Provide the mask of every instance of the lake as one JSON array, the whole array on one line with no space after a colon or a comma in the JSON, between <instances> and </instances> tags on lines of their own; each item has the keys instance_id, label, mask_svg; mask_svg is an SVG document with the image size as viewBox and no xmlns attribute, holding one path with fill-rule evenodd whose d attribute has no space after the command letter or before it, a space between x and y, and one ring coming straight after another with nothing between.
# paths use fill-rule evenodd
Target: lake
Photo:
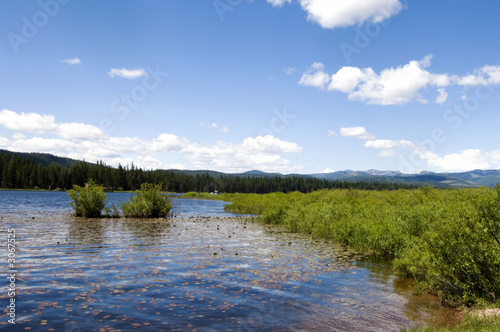
<instances>
[{"instance_id":1,"label":"lake","mask_svg":"<svg viewBox=\"0 0 500 332\"><path fill-rule=\"evenodd\" d=\"M16 263L15 325L9 324L6 310L10 297L6 294L9 281L5 279L0 297L4 311L0 321L0 329L22 330L83 331L149 330L157 331L396 331L411 325L456 323L460 318L460 312L441 307L438 298L430 296L415 296L410 281L396 276L387 262L380 262L326 241L287 232L281 228L260 224L224 211L224 202L217 201L172 199L177 218L141 220L135 219L88 219L72 217L67 194L62 192L0 191L0 216L3 242L7 243L8 229L16 229ZM127 193L108 193L108 204L117 204L133 196ZM5 244L2 248L4 270L8 270L7 260L8 252Z\"/></svg>"}]
</instances>

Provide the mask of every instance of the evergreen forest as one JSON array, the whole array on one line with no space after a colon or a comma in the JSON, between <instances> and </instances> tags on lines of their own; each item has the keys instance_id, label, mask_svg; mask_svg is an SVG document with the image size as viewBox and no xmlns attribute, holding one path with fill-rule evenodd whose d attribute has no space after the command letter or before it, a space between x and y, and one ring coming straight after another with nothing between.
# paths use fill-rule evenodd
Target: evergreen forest
<instances>
[{"instance_id":1,"label":"evergreen forest","mask_svg":"<svg viewBox=\"0 0 500 332\"><path fill-rule=\"evenodd\" d=\"M108 191L133 191L139 189L143 183L163 184L163 191L183 193L191 191L202 192L241 193L256 193L261 194L275 192L282 192L286 193L296 191L306 193L322 189L350 189L383 190L410 189L416 187L412 185L384 182L373 182L363 181L357 182L321 179L305 176L285 176L275 175L271 176L235 174L229 174L206 171L152 170L144 170L133 165L113 167L106 165L101 161L93 164L82 161L75 161L71 163L65 157L63 165L59 160L50 162L50 158L44 157L43 162L28 154L11 153L0 151L0 187L6 189L27 189L66 190L71 189L73 185L83 186L88 180L92 180L101 185Z\"/></svg>"}]
</instances>

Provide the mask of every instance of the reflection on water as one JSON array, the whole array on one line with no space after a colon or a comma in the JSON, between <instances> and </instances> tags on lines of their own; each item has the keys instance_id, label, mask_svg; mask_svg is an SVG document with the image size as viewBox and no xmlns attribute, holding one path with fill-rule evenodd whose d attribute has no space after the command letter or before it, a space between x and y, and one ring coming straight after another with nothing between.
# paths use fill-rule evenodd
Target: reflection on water
<instances>
[{"instance_id":1,"label":"reflection on water","mask_svg":"<svg viewBox=\"0 0 500 332\"><path fill-rule=\"evenodd\" d=\"M438 299L428 296L413 296L407 280L397 278L388 264L374 261L326 241L316 240L304 235L286 233L278 228L249 222L244 219L220 217L216 214L211 217L201 217L202 209L197 207L196 213L186 211L187 217L147 220L125 219L78 219L66 213L43 210L8 211L0 209L4 228L16 228L18 236L17 260L19 273L17 303L17 323L14 329L89 331L104 329L167 331L175 330L232 331L398 331L403 327L418 323L439 323L438 316L453 322L457 314L440 307ZM220 202L203 201L209 213L221 208ZM5 313L0 320L0 328L4 327L7 320ZM1 301L6 301L6 294L0 294Z\"/></svg>"}]
</instances>

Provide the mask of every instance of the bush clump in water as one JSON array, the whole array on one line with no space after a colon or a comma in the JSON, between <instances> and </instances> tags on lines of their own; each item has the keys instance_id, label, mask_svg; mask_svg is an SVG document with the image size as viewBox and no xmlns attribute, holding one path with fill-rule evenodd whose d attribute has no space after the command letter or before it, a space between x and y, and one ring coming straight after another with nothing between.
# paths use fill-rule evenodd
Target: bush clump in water
<instances>
[{"instance_id":1,"label":"bush clump in water","mask_svg":"<svg viewBox=\"0 0 500 332\"><path fill-rule=\"evenodd\" d=\"M129 202L125 202L121 204L121 208L125 217L132 218L160 218L169 216L171 208L170 198L168 196L161 193L162 184L156 185L148 183L143 183L140 190L137 190L135 196L131 198Z\"/></svg>"},{"instance_id":2,"label":"bush clump in water","mask_svg":"<svg viewBox=\"0 0 500 332\"><path fill-rule=\"evenodd\" d=\"M85 184L85 187L81 187L77 185L73 185L73 189L68 192L69 197L72 199L71 206L75 211L75 216L79 217L96 218L101 217L107 201L106 193L105 195L103 187L94 183L91 179L89 182Z\"/></svg>"}]
</instances>

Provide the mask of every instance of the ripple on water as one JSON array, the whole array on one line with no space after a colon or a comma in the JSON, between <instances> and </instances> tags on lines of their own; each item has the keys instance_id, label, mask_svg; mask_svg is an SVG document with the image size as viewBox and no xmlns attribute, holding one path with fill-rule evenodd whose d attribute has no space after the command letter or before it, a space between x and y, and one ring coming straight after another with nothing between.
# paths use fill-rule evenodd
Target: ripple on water
<instances>
[{"instance_id":1,"label":"ripple on water","mask_svg":"<svg viewBox=\"0 0 500 332\"><path fill-rule=\"evenodd\" d=\"M409 288L398 287L398 279L393 274L370 263L358 263L361 256L325 241L314 240L304 235L286 233L280 229L233 218L184 218L145 220L107 219L81 219L72 217L69 213L39 212L33 220L33 213L5 213L1 216L18 232L18 266L19 274L17 302L19 306L17 328L36 327L59 329L79 328L86 331L107 327L125 330L136 328L153 331L179 329L198 329L208 331L276 331L280 330L313 331L396 331L415 322L433 321L430 312L413 309Z\"/></svg>"}]
</instances>

